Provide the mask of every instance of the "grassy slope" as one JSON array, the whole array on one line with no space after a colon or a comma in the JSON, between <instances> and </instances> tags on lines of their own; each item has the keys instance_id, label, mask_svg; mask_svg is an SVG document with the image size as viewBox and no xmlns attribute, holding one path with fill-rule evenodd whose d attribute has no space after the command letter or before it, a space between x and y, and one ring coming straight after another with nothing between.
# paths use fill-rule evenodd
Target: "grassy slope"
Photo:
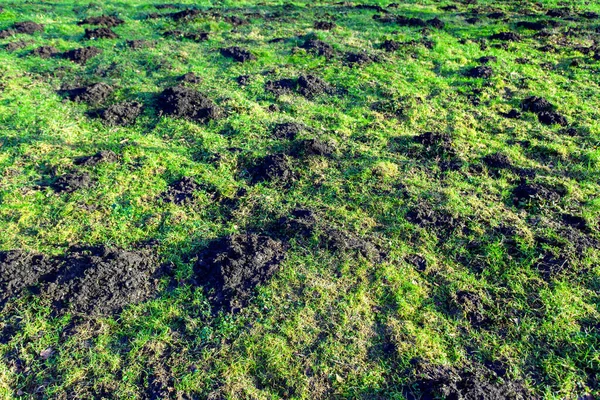
<instances>
[{"instance_id":1,"label":"grassy slope","mask_svg":"<svg viewBox=\"0 0 600 400\"><path fill-rule=\"evenodd\" d=\"M510 45L510 51L494 48L483 51L474 40L509 27L504 23L468 25L454 13L443 13L434 1L403 3L397 11L425 18L441 15L448 28L427 34L436 46L431 50L419 45L381 56L383 61L356 69L291 49L303 42L295 37L313 32L312 21L335 14L339 26L335 31L314 33L340 51L379 51L376 46L385 38L407 41L424 37L418 29L384 25L372 20L373 11L348 9L344 16L326 1L311 1L286 11L287 22L256 20L236 29L217 19L201 19L187 26L212 31L211 39L203 43L162 39L159 32L174 25L169 19L143 20L155 1L106 1L101 7L63 0L52 3L3 2L0 28L28 18L46 25L45 34L22 38L32 42L22 51L0 53L0 249L20 248L58 254L72 243L108 244L126 247L157 238L157 252L177 266L177 276L183 280L192 273L183 256L228 233L261 228L298 206L319 210L339 227L372 238L389 252L389 258L378 266L363 259L338 257L309 245L294 245L282 269L241 314L213 316L202 289L181 285L152 301L128 308L117 318L93 319L73 327L69 317L53 318L49 307L30 296L10 303L0 324L18 326L18 332L0 348L0 398L44 392L49 399L105 393L117 398L137 398L150 376L168 376L177 391L201 397L222 395L236 398L401 397L401 389L411 381L404 371L416 356L435 364L463 365L468 360L503 360L511 377L525 379L530 387L549 398L575 396L591 391L589 377L600 372L598 324L599 254L591 249L573 262L573 272L546 282L532 266L541 253L534 237L556 237L562 211L585 216L598 237L600 149L598 64L576 52L541 53L532 38ZM104 81L117 88L115 100L138 99L150 104L156 94L190 70L204 78L198 87L230 112L228 118L205 125L156 116L150 107L132 128L111 128L85 116L88 107L64 101L55 92L63 83ZM296 163L302 177L288 191L269 184L252 185L239 177L242 161L287 148L269 135L272 123L297 120L316 130L303 136L323 135L338 142L339 155L333 159L315 158ZM537 181L564 185L569 193L558 203L525 210L514 207L510 199L516 176L507 170L496 178L472 171L484 155L504 151L515 166L537 169ZM128 23L114 29L123 39L94 42L106 52L82 67L65 60L46 60L25 56L30 48L51 44L63 51L82 45L83 28L74 23L86 16L117 12ZM73 157L95 153L98 149L112 149L122 157L120 163L88 168L98 183L90 189L60 196L34 185L73 169ZM266 80L293 76L310 70L349 92L345 95L307 100L299 96L282 96L279 113L266 110L276 100L262 89ZM232 197L240 187L249 190L231 216L205 192L189 207L163 203L158 197L170 182L186 174ZM465 164L459 171L442 172L437 162L411 156L411 136L430 130L450 133ZM543 126L531 114L515 121L498 116L530 95L546 96L586 135L575 137L559 134L560 128ZM404 215L421 202L461 218L470 229L439 240L440 232L409 223ZM497 322L494 329L479 329L449 305L459 290L476 292L486 306L484 315ZM482 55L496 55L495 76L486 82L461 76ZM281 11L276 2L201 2L227 11ZM221 57L216 49L231 44L243 45L256 53L258 61L240 65ZM502 237L493 230L503 225L516 228L520 256L509 255ZM372 102L390 99L406 108L401 120L371 109ZM157 39L155 48L133 51L121 45L124 39ZM418 272L404 257L417 252L429 261L426 273ZM474 106L466 96L474 87L482 89L480 106ZM241 89L234 79L241 74L252 75L252 84ZM578 69L568 66L573 57L586 60ZM382 354L387 342L392 342L396 355ZM50 347L55 353L44 361L38 353ZM507 12L523 12L522 6L505 5ZM535 60L531 65L515 63L520 56ZM283 43L267 43L274 37L293 38ZM578 4L582 9L600 11L600 6ZM483 273L475 273L471 265L485 265ZM222 156L218 163L209 160L215 152ZM529 148L513 143L530 140Z\"/></svg>"}]
</instances>

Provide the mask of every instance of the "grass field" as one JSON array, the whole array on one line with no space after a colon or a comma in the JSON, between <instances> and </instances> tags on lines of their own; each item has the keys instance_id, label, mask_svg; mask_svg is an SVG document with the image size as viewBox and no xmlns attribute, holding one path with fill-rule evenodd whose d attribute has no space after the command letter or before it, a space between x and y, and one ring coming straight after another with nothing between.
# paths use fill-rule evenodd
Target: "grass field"
<instances>
[{"instance_id":1,"label":"grass field","mask_svg":"<svg viewBox=\"0 0 600 400\"><path fill-rule=\"evenodd\" d=\"M0 398L5 399L330 399L595 399L600 395L600 19L600 2L590 1L389 1L182 1L166 6L164 0L48 1L0 1L0 357ZM69 51L90 46L99 49L83 56ZM115 16L94 22L86 17Z\"/></svg>"}]
</instances>

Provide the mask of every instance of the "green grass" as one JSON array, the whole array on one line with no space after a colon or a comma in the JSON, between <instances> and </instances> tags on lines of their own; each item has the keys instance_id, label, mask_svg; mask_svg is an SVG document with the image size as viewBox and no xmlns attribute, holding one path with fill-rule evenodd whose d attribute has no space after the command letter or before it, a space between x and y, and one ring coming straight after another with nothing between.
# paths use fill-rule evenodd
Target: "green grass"
<instances>
[{"instance_id":1,"label":"green grass","mask_svg":"<svg viewBox=\"0 0 600 400\"><path fill-rule=\"evenodd\" d=\"M468 25L458 12L440 10L447 2L403 1L394 13L445 20L446 29L426 32L372 20L375 11L336 7L336 1L297 2L285 9L280 1L179 1L233 15L257 12L282 12L282 20L251 19L251 24L235 28L218 18L205 17L180 25L167 18L145 20L159 0L108 1L91 3L59 0L49 3L2 1L0 29L26 19L45 24L45 33L1 40L0 45L22 39L28 44L15 52L0 51L0 250L21 249L58 255L74 244L104 244L127 248L152 239L162 260L175 266L177 286L166 288L156 299L129 307L113 318L55 317L50 306L32 294L10 302L0 317L0 331L16 330L0 347L0 398L143 398L152 376L165 377L174 399L177 394L191 398L401 398L412 382L411 360L418 358L434 365L463 366L499 360L508 368L507 379L524 381L535 394L548 399L576 398L588 393L599 397L600 353L600 251L594 246L580 251L563 236L561 213L583 216L591 228L586 237L600 240L600 90L599 63L571 46L592 44L599 21L564 21L557 34L577 25L587 30L568 39L569 46L558 52L542 52L533 31L521 31L524 41L482 50L478 40L504 30L515 30L514 21L536 18L518 16L559 6L560 2L546 0L534 3L478 1L483 13L500 9L510 14L511 22L483 19L480 24ZM334 226L372 240L389 254L381 264L320 249L314 241L294 241L279 272L239 314L213 313L203 288L190 285L193 261L185 261L215 238L250 229L263 230L298 206L315 210ZM274 123L297 120L313 129L301 138L322 137L337 143L337 155L295 161L299 179L288 189L269 183L251 184L244 171L250 160L288 149L290 144L270 136ZM156 115L155 96L190 70L203 78L197 88L225 109L228 117L205 125ZM113 128L87 116L88 106L69 102L56 93L64 84L106 82L117 89L111 101L139 100L148 106L134 126ZM77 21L89 16L115 13L127 23L114 29L122 39L92 41L105 52L82 66L60 59L43 60L27 54L39 45L52 45L63 51L87 45ZM519 180L511 170L489 175L480 159L497 151L507 155L515 167L536 169L534 182L565 186L567 194L557 202L514 207L511 195ZM264 90L265 81L295 76L311 71L346 93L309 100L297 94L276 98ZM248 191L233 212L202 191L191 205L178 206L159 199L170 182L189 175L231 199L242 187ZM565 135L558 126L543 126L532 113L517 121L499 116L533 94L550 100L581 134ZM444 171L433 157L424 157L413 136L429 131L448 133L463 164L458 170ZM363 50L380 55L381 61L360 67L345 66L342 55L330 60L295 49L309 33L333 45L338 53ZM446 235L443 229L412 224L405 215L421 203L459 219L464 227ZM40 185L72 170L87 170L97 183L89 189L59 195ZM477 327L456 304L456 292L476 292L493 327ZM533 266L545 251L570 258L570 270L547 279ZM110 148L120 156L120 163L75 168L73 158ZM462 73L484 55L495 55L494 76L487 80L467 78ZM258 60L240 65L219 55L219 48L237 44L253 51ZM161 31L175 29L211 31L210 40L200 43L161 37ZM426 37L436 45L431 50L419 44L386 54L377 47L385 38L405 42ZM335 15L338 28L329 32L312 30L313 21ZM155 47L133 51L124 46L125 39L154 39ZM574 10L600 12L598 2L571 1ZM417 253L427 260L428 268L420 273L406 258ZM515 247L502 233L501 226L515 229ZM251 84L242 88L234 80L240 75L251 75ZM478 106L468 98L474 89L480 90ZM54 353L44 360L39 353L48 348ZM380 350L391 343L394 354ZM267 111L276 102L279 112Z\"/></svg>"}]
</instances>

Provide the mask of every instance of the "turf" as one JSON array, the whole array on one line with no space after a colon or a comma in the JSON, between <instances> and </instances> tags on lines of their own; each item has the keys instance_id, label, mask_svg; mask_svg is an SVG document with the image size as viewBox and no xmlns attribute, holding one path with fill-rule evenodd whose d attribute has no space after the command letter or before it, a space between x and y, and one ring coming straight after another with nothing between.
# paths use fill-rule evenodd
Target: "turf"
<instances>
[{"instance_id":1,"label":"turf","mask_svg":"<svg viewBox=\"0 0 600 400\"><path fill-rule=\"evenodd\" d=\"M446 1L368 2L369 8L336 1L179 1L167 9L155 0L23 2L1 1L0 29L17 29L21 21L34 21L44 28L30 34L13 31L0 40L0 248L60 258L76 245L150 251L160 260L158 289L113 314L99 315L59 309L36 284L0 304L0 398L232 399L319 398L478 398L474 386L486 391L488 398L519 398L507 389L514 386L528 398L560 399L600 397L600 75L600 4L593 1ZM228 236L255 234L286 256L268 269L234 309L218 301L220 289L197 272L205 252ZM99 27L77 22L102 15L118 16L124 23L109 27L118 38L86 39L86 31ZM102 82L113 88L97 102L75 101L66 91ZM177 85L196 109L163 107L161 93ZM87 46L103 50L82 64L56 54ZM112 107L109 119L105 108L124 102L144 105L139 116ZM550 102L549 108L535 112L526 100L535 95ZM77 161L101 151L111 151L108 162ZM490 38L501 31L518 33L515 42ZM188 9L201 11L182 19L168 15ZM302 124L279 132L278 124ZM56 48L36 53L31 53L43 45Z\"/></svg>"}]
</instances>

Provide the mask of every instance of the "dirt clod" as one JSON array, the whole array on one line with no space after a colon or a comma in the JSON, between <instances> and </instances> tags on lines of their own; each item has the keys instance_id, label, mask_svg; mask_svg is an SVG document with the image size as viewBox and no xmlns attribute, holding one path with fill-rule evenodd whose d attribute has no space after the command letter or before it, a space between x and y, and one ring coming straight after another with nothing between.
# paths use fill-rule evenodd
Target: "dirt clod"
<instances>
[{"instance_id":1,"label":"dirt clod","mask_svg":"<svg viewBox=\"0 0 600 400\"><path fill-rule=\"evenodd\" d=\"M418 135L414 137L415 142L422 144L424 148L426 154L435 155L453 155L455 152L451 136L445 133L431 132L425 132L425 133Z\"/></svg>"},{"instance_id":2,"label":"dirt clod","mask_svg":"<svg viewBox=\"0 0 600 400\"><path fill-rule=\"evenodd\" d=\"M198 281L209 283L215 290L214 300L230 309L235 309L244 305L250 297L255 287L268 281L278 269L285 256L286 248L284 244L267 236L250 233L227 236L212 243L207 250L198 260L195 266Z\"/></svg>"},{"instance_id":3,"label":"dirt clod","mask_svg":"<svg viewBox=\"0 0 600 400\"><path fill-rule=\"evenodd\" d=\"M290 164L289 158L284 154L273 154L265 157L261 160L258 163L251 171L254 182L267 181L275 181L287 184L291 182L294 178L294 174Z\"/></svg>"},{"instance_id":4,"label":"dirt clod","mask_svg":"<svg viewBox=\"0 0 600 400\"><path fill-rule=\"evenodd\" d=\"M42 46L35 49L31 52L31 55L36 56L42 58L50 58L57 54L59 51L55 47L51 46Z\"/></svg>"},{"instance_id":5,"label":"dirt clod","mask_svg":"<svg viewBox=\"0 0 600 400\"><path fill-rule=\"evenodd\" d=\"M198 84L202 82L202 78L192 72L189 72L185 74L178 78L178 81L193 84Z\"/></svg>"},{"instance_id":6,"label":"dirt clod","mask_svg":"<svg viewBox=\"0 0 600 400\"><path fill-rule=\"evenodd\" d=\"M325 30L327 31L335 29L336 25L334 22L326 21L316 21L313 26L315 28L313 29L321 30Z\"/></svg>"},{"instance_id":7,"label":"dirt clod","mask_svg":"<svg viewBox=\"0 0 600 400\"><path fill-rule=\"evenodd\" d=\"M100 82L89 86L72 89L61 91L58 93L64 93L70 100L78 102L84 102L90 104L99 104L104 102L110 95L113 91L113 88L108 85L104 83Z\"/></svg>"},{"instance_id":8,"label":"dirt clod","mask_svg":"<svg viewBox=\"0 0 600 400\"><path fill-rule=\"evenodd\" d=\"M179 205L188 203L194 198L194 194L200 190L201 190L201 186L191 177L183 177L169 185L167 190L162 197L165 201L174 203Z\"/></svg>"},{"instance_id":9,"label":"dirt clod","mask_svg":"<svg viewBox=\"0 0 600 400\"><path fill-rule=\"evenodd\" d=\"M378 61L378 57L372 55L365 52L360 52L356 53L350 52L345 54L345 58L346 62L351 65L362 65Z\"/></svg>"},{"instance_id":10,"label":"dirt clod","mask_svg":"<svg viewBox=\"0 0 600 400\"><path fill-rule=\"evenodd\" d=\"M331 92L331 86L325 81L319 77L314 75L303 75L298 78L298 92L307 98L311 98L319 95L325 93Z\"/></svg>"},{"instance_id":11,"label":"dirt clod","mask_svg":"<svg viewBox=\"0 0 600 400\"><path fill-rule=\"evenodd\" d=\"M54 191L58 193L64 193L62 192L70 193L80 189L88 188L92 183L91 176L87 173L68 173L59 177L51 186Z\"/></svg>"},{"instance_id":12,"label":"dirt clod","mask_svg":"<svg viewBox=\"0 0 600 400\"><path fill-rule=\"evenodd\" d=\"M490 36L490 40L509 41L516 42L521 40L521 36L513 32L499 32L501 33L494 34Z\"/></svg>"},{"instance_id":13,"label":"dirt clod","mask_svg":"<svg viewBox=\"0 0 600 400\"><path fill-rule=\"evenodd\" d=\"M491 67L483 65L484 66L478 66L470 69L466 72L466 76L473 78L482 78L486 79L492 77L493 75L493 70Z\"/></svg>"},{"instance_id":14,"label":"dirt clod","mask_svg":"<svg viewBox=\"0 0 600 400\"><path fill-rule=\"evenodd\" d=\"M309 52L320 56L324 56L328 58L332 57L334 53L333 47L329 44L323 41L316 39L309 39L304 42L300 47L307 50Z\"/></svg>"},{"instance_id":15,"label":"dirt clod","mask_svg":"<svg viewBox=\"0 0 600 400\"><path fill-rule=\"evenodd\" d=\"M553 111L543 111L538 114L538 119L540 123L547 125L553 125L557 124L563 126L567 126L568 124L567 118L557 112Z\"/></svg>"},{"instance_id":16,"label":"dirt clod","mask_svg":"<svg viewBox=\"0 0 600 400\"><path fill-rule=\"evenodd\" d=\"M59 310L66 309L79 313L97 315L109 315L119 312L123 307L149 299L156 289L157 283L153 276L158 264L152 255L145 252L137 252L114 249L104 247L75 248L55 260L60 266L56 278L42 289L42 296L49 297Z\"/></svg>"},{"instance_id":17,"label":"dirt clod","mask_svg":"<svg viewBox=\"0 0 600 400\"><path fill-rule=\"evenodd\" d=\"M88 46L83 48L75 49L62 53L62 57L68 59L72 61L80 64L84 64L90 59L102 53L102 50L98 48L92 46Z\"/></svg>"},{"instance_id":18,"label":"dirt clod","mask_svg":"<svg viewBox=\"0 0 600 400\"><path fill-rule=\"evenodd\" d=\"M124 21L114 16L110 16L102 15L104 16L89 17L79 22L78 21L78 25L93 25L109 27L113 27L118 26L124 24Z\"/></svg>"},{"instance_id":19,"label":"dirt clod","mask_svg":"<svg viewBox=\"0 0 600 400\"><path fill-rule=\"evenodd\" d=\"M526 206L533 203L548 203L550 204L558 202L566 194L566 190L563 188L556 188L546 185L538 183L531 183L521 182L513 191L513 202L515 206Z\"/></svg>"},{"instance_id":20,"label":"dirt clod","mask_svg":"<svg viewBox=\"0 0 600 400\"><path fill-rule=\"evenodd\" d=\"M400 49L402 45L401 42L400 42L393 40L386 40L382 43L381 48L383 49L387 52L392 52L396 51Z\"/></svg>"},{"instance_id":21,"label":"dirt clod","mask_svg":"<svg viewBox=\"0 0 600 400\"><path fill-rule=\"evenodd\" d=\"M255 56L249 51L245 49L241 48L237 46L232 47L224 48L220 50L221 54L225 57L231 58L238 62L245 62L249 61L256 60L256 56Z\"/></svg>"},{"instance_id":22,"label":"dirt clod","mask_svg":"<svg viewBox=\"0 0 600 400\"><path fill-rule=\"evenodd\" d=\"M176 117L187 118L198 121L205 122L211 120L221 118L222 112L219 107L214 104L214 102L201 93L193 89L179 85L174 87L164 90L159 97L158 102L158 107L164 114Z\"/></svg>"},{"instance_id":23,"label":"dirt clod","mask_svg":"<svg viewBox=\"0 0 600 400\"><path fill-rule=\"evenodd\" d=\"M273 128L272 132L273 136L279 139L285 139L292 140L296 138L296 136L307 128L302 124L293 122L286 122L284 123L278 124Z\"/></svg>"},{"instance_id":24,"label":"dirt clod","mask_svg":"<svg viewBox=\"0 0 600 400\"><path fill-rule=\"evenodd\" d=\"M75 159L74 164L82 166L93 166L97 165L101 163L106 163L117 162L118 158L117 154L110 150L102 150L91 156L85 156Z\"/></svg>"},{"instance_id":25,"label":"dirt clod","mask_svg":"<svg viewBox=\"0 0 600 400\"><path fill-rule=\"evenodd\" d=\"M116 39L120 37L108 27L101 27L103 28L91 29L86 29L84 37L89 40L102 39Z\"/></svg>"},{"instance_id":26,"label":"dirt clod","mask_svg":"<svg viewBox=\"0 0 600 400\"><path fill-rule=\"evenodd\" d=\"M27 34L33 34L36 32L43 32L45 28L41 25L31 21L24 21L22 22L18 22L13 25L13 28L16 33Z\"/></svg>"},{"instance_id":27,"label":"dirt clod","mask_svg":"<svg viewBox=\"0 0 600 400\"><path fill-rule=\"evenodd\" d=\"M143 105L138 102L125 102L123 103L114 104L100 112L100 116L108 125L117 125L121 126L133 124L137 118L141 113L143 109Z\"/></svg>"},{"instance_id":28,"label":"dirt clod","mask_svg":"<svg viewBox=\"0 0 600 400\"><path fill-rule=\"evenodd\" d=\"M30 253L19 250L13 250L9 251L0 251L0 305L9 298L19 295L22 291L31 286L35 285L47 275L53 272L55 266L43 255Z\"/></svg>"},{"instance_id":29,"label":"dirt clod","mask_svg":"<svg viewBox=\"0 0 600 400\"><path fill-rule=\"evenodd\" d=\"M523 100L521 104L521 109L526 112L530 112L537 113L553 111L554 107L549 101L541 97L532 96Z\"/></svg>"}]
</instances>

